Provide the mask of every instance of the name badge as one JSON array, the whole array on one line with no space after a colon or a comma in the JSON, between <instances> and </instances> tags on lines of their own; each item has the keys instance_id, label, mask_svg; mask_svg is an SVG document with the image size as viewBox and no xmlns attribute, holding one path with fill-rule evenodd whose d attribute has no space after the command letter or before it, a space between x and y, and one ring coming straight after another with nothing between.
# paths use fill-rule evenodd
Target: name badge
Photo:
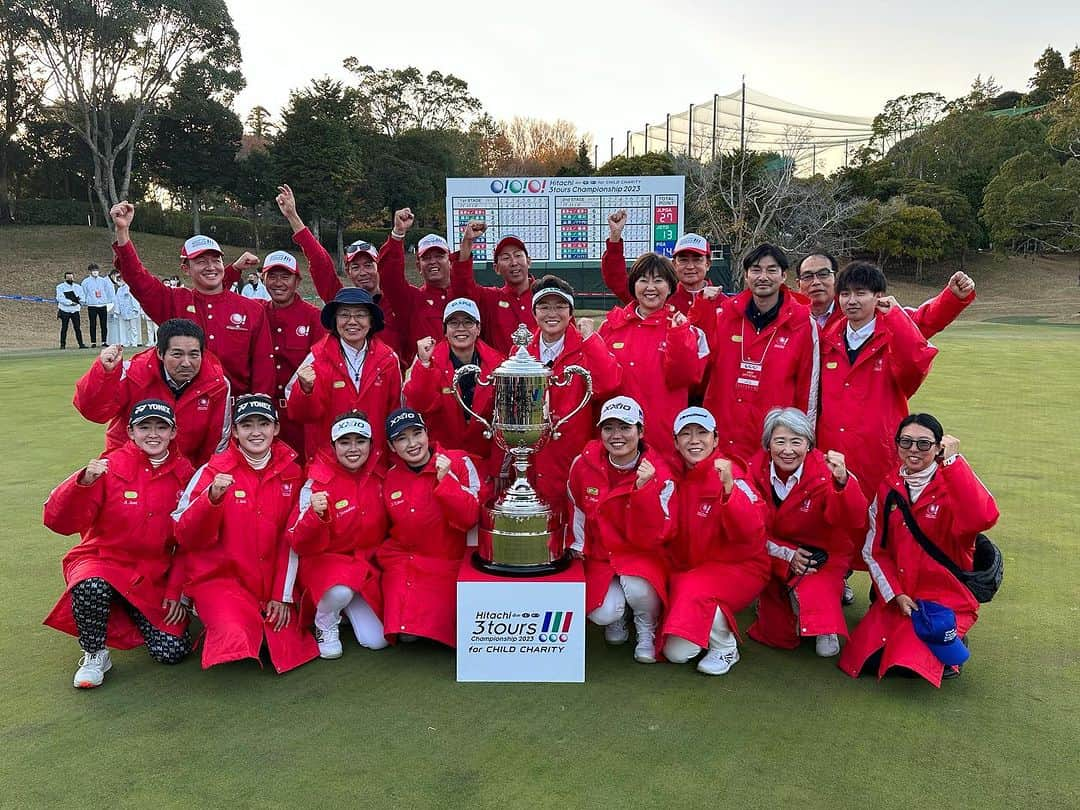
<instances>
[{"instance_id":1,"label":"name badge","mask_svg":"<svg viewBox=\"0 0 1080 810\"><path fill-rule=\"evenodd\" d=\"M625 344L624 342L616 342L612 344L612 348L615 349L620 349L624 348Z\"/></svg>"},{"instance_id":2,"label":"name badge","mask_svg":"<svg viewBox=\"0 0 1080 810\"><path fill-rule=\"evenodd\" d=\"M242 490L235 490L234 495L236 499L242 499L246 497L246 491Z\"/></svg>"},{"instance_id":3,"label":"name badge","mask_svg":"<svg viewBox=\"0 0 1080 810\"><path fill-rule=\"evenodd\" d=\"M402 497L403 492L399 490L391 493L390 496L391 500L396 500Z\"/></svg>"},{"instance_id":4,"label":"name badge","mask_svg":"<svg viewBox=\"0 0 1080 810\"><path fill-rule=\"evenodd\" d=\"M732 342L741 343L742 341L742 336L740 335L731 335L730 338Z\"/></svg>"},{"instance_id":5,"label":"name badge","mask_svg":"<svg viewBox=\"0 0 1080 810\"><path fill-rule=\"evenodd\" d=\"M345 388L345 382L343 381L337 380L339 381L334 381L333 386L333 388L338 389Z\"/></svg>"},{"instance_id":6,"label":"name badge","mask_svg":"<svg viewBox=\"0 0 1080 810\"><path fill-rule=\"evenodd\" d=\"M826 368L832 370L832 369L836 369L838 367L838 363L836 362L827 362L826 364Z\"/></svg>"},{"instance_id":7,"label":"name badge","mask_svg":"<svg viewBox=\"0 0 1080 810\"><path fill-rule=\"evenodd\" d=\"M498 303L499 306L503 308L510 308L510 305L511 306L509 302L504 300L500 300Z\"/></svg>"},{"instance_id":8,"label":"name badge","mask_svg":"<svg viewBox=\"0 0 1080 810\"><path fill-rule=\"evenodd\" d=\"M349 505L349 501L346 499L341 499L334 504L334 508L339 510Z\"/></svg>"},{"instance_id":9,"label":"name badge","mask_svg":"<svg viewBox=\"0 0 1080 810\"><path fill-rule=\"evenodd\" d=\"M197 312L196 308L193 304L189 304L186 308L186 311L191 313L195 313Z\"/></svg>"},{"instance_id":10,"label":"name badge","mask_svg":"<svg viewBox=\"0 0 1080 810\"><path fill-rule=\"evenodd\" d=\"M762 364L749 361L740 361L740 368L742 371L760 373L762 370Z\"/></svg>"},{"instance_id":11,"label":"name badge","mask_svg":"<svg viewBox=\"0 0 1080 810\"><path fill-rule=\"evenodd\" d=\"M137 491L124 491L124 498L130 500L137 499L138 495Z\"/></svg>"}]
</instances>

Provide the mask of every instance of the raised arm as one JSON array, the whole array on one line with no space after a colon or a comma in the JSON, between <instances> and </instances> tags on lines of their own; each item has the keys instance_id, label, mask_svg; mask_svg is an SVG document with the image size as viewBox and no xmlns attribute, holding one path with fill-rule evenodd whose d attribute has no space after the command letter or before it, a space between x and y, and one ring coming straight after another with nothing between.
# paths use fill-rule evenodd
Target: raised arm
<instances>
[{"instance_id":1,"label":"raised arm","mask_svg":"<svg viewBox=\"0 0 1080 810\"><path fill-rule=\"evenodd\" d=\"M134 214L134 206L126 201L115 204L109 212L114 224L116 240L113 245L116 266L125 282L129 285L132 293L152 320L161 324L172 316L171 291L163 282L148 271L142 264L130 239L130 228Z\"/></svg>"}]
</instances>

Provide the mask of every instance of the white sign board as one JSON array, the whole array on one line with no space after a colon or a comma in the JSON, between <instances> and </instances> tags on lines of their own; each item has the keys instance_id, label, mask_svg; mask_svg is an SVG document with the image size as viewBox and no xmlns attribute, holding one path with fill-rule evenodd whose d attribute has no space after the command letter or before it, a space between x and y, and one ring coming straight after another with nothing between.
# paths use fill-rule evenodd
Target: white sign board
<instances>
[{"instance_id":1,"label":"white sign board","mask_svg":"<svg viewBox=\"0 0 1080 810\"><path fill-rule=\"evenodd\" d=\"M628 260L650 251L671 257L676 240L683 234L685 178L681 176L628 177L450 178L446 180L447 238L453 249L458 245L465 225L471 220L483 220L489 225L484 239L474 243L473 258L480 261L494 261L493 250L502 236L515 235L526 244L531 259L542 261L576 261L600 259L608 231L607 216L625 208L629 216L623 232L624 252Z\"/></svg>"},{"instance_id":2,"label":"white sign board","mask_svg":"<svg viewBox=\"0 0 1080 810\"><path fill-rule=\"evenodd\" d=\"M563 574L541 578L499 578L473 571L467 558L457 585L457 682L561 682L582 683L585 679L585 590L580 561Z\"/></svg>"}]
</instances>

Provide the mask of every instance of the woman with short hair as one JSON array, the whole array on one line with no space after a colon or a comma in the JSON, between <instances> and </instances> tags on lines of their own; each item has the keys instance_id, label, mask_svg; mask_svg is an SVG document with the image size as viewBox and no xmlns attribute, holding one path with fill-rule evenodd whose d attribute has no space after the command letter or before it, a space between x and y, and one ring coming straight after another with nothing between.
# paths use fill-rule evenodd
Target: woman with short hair
<instances>
[{"instance_id":1,"label":"woman with short hair","mask_svg":"<svg viewBox=\"0 0 1080 810\"><path fill-rule=\"evenodd\" d=\"M927 552L905 520L904 506L920 532L959 569L970 572L973 568L976 537L996 524L999 514L994 498L959 452L959 439L945 433L940 421L928 413L915 413L903 418L894 436L898 463L882 485L869 511L869 525L863 551L878 597L853 632L840 658L839 667L854 678L866 671L875 671L880 678L893 667L907 669L940 687L941 679L959 676L959 667L945 665L915 632L912 615L924 600L952 610L955 615L955 636L963 640L977 619L979 604L966 585ZM890 501L899 501L897 508L886 508Z\"/></svg>"},{"instance_id":2,"label":"woman with short hair","mask_svg":"<svg viewBox=\"0 0 1080 810\"><path fill-rule=\"evenodd\" d=\"M814 637L817 655L828 658L839 654L839 637L848 638L841 600L854 544L854 533L865 526L867 502L854 476L847 470L844 455L832 450L823 452L815 447L815 428L805 413L797 408L775 408L765 416L762 435L762 448L751 461L751 474L758 490L766 494L768 550L773 559L773 578L760 597L756 622L747 630L751 638L770 646L793 650L803 637Z\"/></svg>"},{"instance_id":3,"label":"woman with short hair","mask_svg":"<svg viewBox=\"0 0 1080 810\"><path fill-rule=\"evenodd\" d=\"M764 504L750 484L742 461L728 457L719 447L716 420L705 408L690 407L677 414L674 424L675 444L682 460L684 472L677 489L678 529L669 547L673 570L670 580L670 606L663 627L663 652L672 663L686 663L705 651L697 665L698 671L710 675L725 675L739 659L736 613L750 605L768 581L770 566L765 546Z\"/></svg>"},{"instance_id":4,"label":"woman with short hair","mask_svg":"<svg viewBox=\"0 0 1080 810\"><path fill-rule=\"evenodd\" d=\"M321 658L336 659L343 654L338 625L344 613L359 645L373 650L387 647L383 629L380 573L375 561L375 553L386 538L388 523L383 500L383 472L372 451L372 429L364 412L352 411L339 415L331 427L331 450L321 449L307 468L307 478L289 522L288 540L299 557L298 583L316 607L313 621Z\"/></svg>"},{"instance_id":5,"label":"woman with short hair","mask_svg":"<svg viewBox=\"0 0 1080 810\"><path fill-rule=\"evenodd\" d=\"M627 306L611 309L598 332L622 367L621 392L635 399L642 404L649 433L646 437L653 449L662 455L671 469L679 469L683 462L670 439L675 416L687 406L691 388L701 382L709 349L704 333L690 324L686 316L676 311L668 302L677 285L672 261L652 252L640 255L630 269L627 287L632 300Z\"/></svg>"}]
</instances>

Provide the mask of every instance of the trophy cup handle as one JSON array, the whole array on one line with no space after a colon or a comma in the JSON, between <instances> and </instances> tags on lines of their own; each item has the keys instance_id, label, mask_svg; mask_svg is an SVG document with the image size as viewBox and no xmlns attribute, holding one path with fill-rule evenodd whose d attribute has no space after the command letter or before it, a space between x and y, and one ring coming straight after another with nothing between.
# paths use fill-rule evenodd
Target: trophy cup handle
<instances>
[{"instance_id":1,"label":"trophy cup handle","mask_svg":"<svg viewBox=\"0 0 1080 810\"><path fill-rule=\"evenodd\" d=\"M452 388L455 398L464 410L484 426L484 437L490 440L494 434L494 430L490 422L471 409L464 401L459 388L459 381L464 375L475 374L477 378L476 383L479 387L493 384L490 376L486 382L480 379L481 368L473 363L462 366L456 370L452 382Z\"/></svg>"},{"instance_id":2,"label":"trophy cup handle","mask_svg":"<svg viewBox=\"0 0 1080 810\"><path fill-rule=\"evenodd\" d=\"M590 402L593 393L591 373L580 365L567 365L564 370L564 376L560 379L551 381L552 385L563 387L570 384L573 375L581 376L585 383L586 390L583 398L580 403L565 416L558 420L552 427L552 438L556 439L560 437L559 428L568 421Z\"/></svg>"}]
</instances>

